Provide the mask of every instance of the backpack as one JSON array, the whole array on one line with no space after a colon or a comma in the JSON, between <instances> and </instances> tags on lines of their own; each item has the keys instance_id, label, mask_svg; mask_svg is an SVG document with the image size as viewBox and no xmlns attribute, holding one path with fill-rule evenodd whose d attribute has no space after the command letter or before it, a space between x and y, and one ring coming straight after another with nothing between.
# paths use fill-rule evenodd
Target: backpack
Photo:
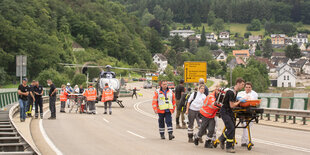
<instances>
[{"instance_id":1,"label":"backpack","mask_svg":"<svg viewBox=\"0 0 310 155\"><path fill-rule=\"evenodd\" d=\"M225 95L226 97L226 92L229 90L234 91L232 92L236 93L234 89L228 88L220 88L219 91L218 95L216 96L216 100L214 104L214 105L218 107L222 107L224 103Z\"/></svg>"},{"instance_id":2,"label":"backpack","mask_svg":"<svg viewBox=\"0 0 310 155\"><path fill-rule=\"evenodd\" d=\"M185 110L186 109L188 102L189 99L191 94L189 93L186 97L185 104L184 108L185 106ZM189 105L194 101L197 95L197 91L195 91L194 94L193 98L190 102Z\"/></svg>"}]
</instances>

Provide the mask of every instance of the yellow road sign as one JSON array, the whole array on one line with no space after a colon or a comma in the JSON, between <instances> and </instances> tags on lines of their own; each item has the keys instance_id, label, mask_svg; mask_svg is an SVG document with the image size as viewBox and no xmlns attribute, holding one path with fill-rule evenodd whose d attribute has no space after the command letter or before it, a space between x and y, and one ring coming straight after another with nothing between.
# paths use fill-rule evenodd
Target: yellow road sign
<instances>
[{"instance_id":1,"label":"yellow road sign","mask_svg":"<svg viewBox=\"0 0 310 155\"><path fill-rule=\"evenodd\" d=\"M207 79L207 63L205 62L191 62L187 61L189 62L184 62L184 82L187 83L198 83L200 78L203 78L205 81L206 83Z\"/></svg>"},{"instance_id":2,"label":"yellow road sign","mask_svg":"<svg viewBox=\"0 0 310 155\"><path fill-rule=\"evenodd\" d=\"M152 81L157 81L158 80L158 76L152 76Z\"/></svg>"}]
</instances>

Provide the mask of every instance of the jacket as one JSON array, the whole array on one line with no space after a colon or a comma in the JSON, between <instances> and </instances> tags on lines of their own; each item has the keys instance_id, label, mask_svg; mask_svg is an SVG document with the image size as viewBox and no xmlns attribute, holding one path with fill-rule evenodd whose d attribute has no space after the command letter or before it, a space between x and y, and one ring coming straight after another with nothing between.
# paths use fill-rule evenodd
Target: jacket
<instances>
[{"instance_id":1,"label":"jacket","mask_svg":"<svg viewBox=\"0 0 310 155\"><path fill-rule=\"evenodd\" d=\"M95 88L91 86L84 92L83 96L84 95L85 96L87 101L96 101L97 96L97 92Z\"/></svg>"},{"instance_id":2,"label":"jacket","mask_svg":"<svg viewBox=\"0 0 310 155\"><path fill-rule=\"evenodd\" d=\"M201 109L200 108L200 113L205 117L210 118L214 118L217 112L220 108L214 105L215 101L216 101L215 92L211 93L213 94L208 95L206 99L205 98L204 103Z\"/></svg>"},{"instance_id":3,"label":"jacket","mask_svg":"<svg viewBox=\"0 0 310 155\"><path fill-rule=\"evenodd\" d=\"M153 110L158 113L165 113L165 112L168 108L172 114L173 113L175 109L176 105L175 97L174 92L173 94L172 90L168 89L165 97L164 93L161 88L155 91L152 104Z\"/></svg>"},{"instance_id":4,"label":"jacket","mask_svg":"<svg viewBox=\"0 0 310 155\"><path fill-rule=\"evenodd\" d=\"M60 95L60 101L67 101L67 98L68 94L66 90L64 89L62 89Z\"/></svg>"},{"instance_id":5,"label":"jacket","mask_svg":"<svg viewBox=\"0 0 310 155\"><path fill-rule=\"evenodd\" d=\"M104 102L108 101L112 101L114 97L114 95L113 91L110 87L106 86L106 88L105 86L102 93L102 97L101 101Z\"/></svg>"}]
</instances>

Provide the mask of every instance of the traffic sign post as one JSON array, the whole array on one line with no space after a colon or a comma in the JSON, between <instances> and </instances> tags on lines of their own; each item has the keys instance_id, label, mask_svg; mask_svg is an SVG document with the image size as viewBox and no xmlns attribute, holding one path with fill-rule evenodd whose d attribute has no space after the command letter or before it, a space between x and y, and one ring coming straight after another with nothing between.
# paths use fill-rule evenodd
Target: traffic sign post
<instances>
[{"instance_id":1,"label":"traffic sign post","mask_svg":"<svg viewBox=\"0 0 310 155\"><path fill-rule=\"evenodd\" d=\"M158 76L152 76L152 81L157 81L158 80Z\"/></svg>"},{"instance_id":2,"label":"traffic sign post","mask_svg":"<svg viewBox=\"0 0 310 155\"><path fill-rule=\"evenodd\" d=\"M184 62L184 82L187 83L198 83L200 78L203 78L206 82L207 80L207 62L200 62L186 61L188 62Z\"/></svg>"},{"instance_id":3,"label":"traffic sign post","mask_svg":"<svg viewBox=\"0 0 310 155\"><path fill-rule=\"evenodd\" d=\"M19 77L20 77L20 83L22 83L22 78L26 76L27 74L26 75L27 71L27 56L23 55L20 55L16 56L16 76Z\"/></svg>"}]
</instances>

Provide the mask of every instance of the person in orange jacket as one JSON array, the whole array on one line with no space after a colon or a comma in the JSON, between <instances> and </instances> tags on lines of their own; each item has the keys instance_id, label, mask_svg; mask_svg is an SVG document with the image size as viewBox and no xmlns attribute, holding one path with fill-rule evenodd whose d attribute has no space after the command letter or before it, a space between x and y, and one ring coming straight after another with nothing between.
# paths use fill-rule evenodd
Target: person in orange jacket
<instances>
[{"instance_id":1,"label":"person in orange jacket","mask_svg":"<svg viewBox=\"0 0 310 155\"><path fill-rule=\"evenodd\" d=\"M65 107L67 100L68 94L66 90L66 86L64 85L61 86L62 89L60 93L60 97L61 107L60 111L61 113L65 113Z\"/></svg>"},{"instance_id":2,"label":"person in orange jacket","mask_svg":"<svg viewBox=\"0 0 310 155\"><path fill-rule=\"evenodd\" d=\"M96 109L95 104L97 96L97 92L96 90L92 85L91 83L90 85L86 91L85 91L83 95L86 97L88 108L89 106L89 114L96 114Z\"/></svg>"},{"instance_id":3,"label":"person in orange jacket","mask_svg":"<svg viewBox=\"0 0 310 155\"><path fill-rule=\"evenodd\" d=\"M208 131L205 143L205 148L212 148L211 141L213 137L214 132L216 132L215 130L216 122L214 118L215 117L217 112L220 108L216 103L216 98L219 92L219 90L218 92L219 86L216 86L216 88L213 93L207 96L201 109L200 108L200 112L202 119L201 119L202 121L201 126L198 133L196 134L195 135L194 144L197 145L199 144L199 141L205 133L206 131L207 128L208 130Z\"/></svg>"},{"instance_id":4,"label":"person in orange jacket","mask_svg":"<svg viewBox=\"0 0 310 155\"><path fill-rule=\"evenodd\" d=\"M111 116L112 112L111 106L114 96L113 90L108 86L108 83L105 83L105 86L102 93L102 100L100 101L104 102L104 107L105 111L104 114L107 114L107 103L109 106L109 113Z\"/></svg>"},{"instance_id":5,"label":"person in orange jacket","mask_svg":"<svg viewBox=\"0 0 310 155\"><path fill-rule=\"evenodd\" d=\"M175 138L173 134L172 119L172 115L175 110L176 104L175 106L176 99L175 101L175 96L172 90L168 89L167 85L167 81L162 81L161 83L161 87L155 91L152 104L154 112L159 116L158 120L159 124L159 131L161 138L161 139L165 139L165 122L164 124L165 121L168 129L169 139L170 140L172 140L174 138Z\"/></svg>"}]
</instances>

